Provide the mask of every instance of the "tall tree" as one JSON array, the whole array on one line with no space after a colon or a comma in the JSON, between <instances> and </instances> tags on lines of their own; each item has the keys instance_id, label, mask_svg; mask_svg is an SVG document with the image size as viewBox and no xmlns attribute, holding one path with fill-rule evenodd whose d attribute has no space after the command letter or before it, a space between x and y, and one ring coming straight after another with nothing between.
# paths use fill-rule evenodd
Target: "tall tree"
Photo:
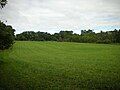
<instances>
[{"instance_id":1,"label":"tall tree","mask_svg":"<svg viewBox=\"0 0 120 90\"><path fill-rule=\"evenodd\" d=\"M8 25L5 25L0 19L0 50L8 49L9 48L13 45L15 36L14 35L15 30L11 27L13 26ZM1 10L7 3L7 0L0 0L0 6Z\"/></svg>"},{"instance_id":2,"label":"tall tree","mask_svg":"<svg viewBox=\"0 0 120 90\"><path fill-rule=\"evenodd\" d=\"M8 49L9 48L13 45L14 41L14 36L15 38L14 34L15 30L11 27L13 26L6 25L2 22L0 20L0 50Z\"/></svg>"}]
</instances>

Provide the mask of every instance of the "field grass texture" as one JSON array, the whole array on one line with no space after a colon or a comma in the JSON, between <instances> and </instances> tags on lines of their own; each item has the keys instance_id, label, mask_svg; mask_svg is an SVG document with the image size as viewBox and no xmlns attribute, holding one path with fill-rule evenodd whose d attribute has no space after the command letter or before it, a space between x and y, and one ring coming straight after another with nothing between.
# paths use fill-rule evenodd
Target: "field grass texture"
<instances>
[{"instance_id":1,"label":"field grass texture","mask_svg":"<svg viewBox=\"0 0 120 90\"><path fill-rule=\"evenodd\" d=\"M40 42L24 41L20 42L17 41L14 45L12 49L0 52L0 90L120 90L120 45L99 44L79 43L57 42Z\"/></svg>"}]
</instances>

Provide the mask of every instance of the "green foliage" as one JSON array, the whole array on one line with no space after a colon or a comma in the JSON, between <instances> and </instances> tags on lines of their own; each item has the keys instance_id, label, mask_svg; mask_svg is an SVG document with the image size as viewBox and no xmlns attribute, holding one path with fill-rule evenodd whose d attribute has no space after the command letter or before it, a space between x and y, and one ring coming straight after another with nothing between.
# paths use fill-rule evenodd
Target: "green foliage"
<instances>
[{"instance_id":1,"label":"green foliage","mask_svg":"<svg viewBox=\"0 0 120 90\"><path fill-rule=\"evenodd\" d=\"M3 90L84 90L120 90L120 47L119 45L99 44L91 44L79 43L51 42L43 42L25 41L27 42L21 41L23 42L16 42L13 47L12 51L8 51L2 52L0 53L0 57L3 56L3 61L0 65L0 89Z\"/></svg>"},{"instance_id":2,"label":"green foliage","mask_svg":"<svg viewBox=\"0 0 120 90\"><path fill-rule=\"evenodd\" d=\"M11 26L7 25L6 25L2 22L0 22L0 50L8 49L9 48L13 45L14 41L14 36L15 38L14 34L14 30L15 31Z\"/></svg>"},{"instance_id":3,"label":"green foliage","mask_svg":"<svg viewBox=\"0 0 120 90\"><path fill-rule=\"evenodd\" d=\"M53 41L68 42L73 42L88 43L107 43L105 44L110 43L120 43L120 30L116 30L112 31L104 32L101 31L100 33L96 33L89 29L88 31L86 30L81 30L81 35L73 33L73 31L61 31L58 33L53 34L51 35L50 33L44 32L38 32L30 31L24 32L20 34L17 34L16 36L16 40L27 41Z\"/></svg>"}]
</instances>

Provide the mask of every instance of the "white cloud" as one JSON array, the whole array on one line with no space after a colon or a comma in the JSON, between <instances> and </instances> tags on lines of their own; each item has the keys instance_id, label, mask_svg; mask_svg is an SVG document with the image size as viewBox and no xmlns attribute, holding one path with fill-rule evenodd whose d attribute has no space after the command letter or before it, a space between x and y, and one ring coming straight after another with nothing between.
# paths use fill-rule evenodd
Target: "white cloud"
<instances>
[{"instance_id":1,"label":"white cloud","mask_svg":"<svg viewBox=\"0 0 120 90\"><path fill-rule=\"evenodd\" d=\"M113 26L118 26L116 28L120 27L120 6L119 8L120 1L118 0L94 0L9 0L8 4L1 12L0 10L1 15L0 13L1 18L8 21L7 23L12 25L16 30L16 33L19 33L25 31L32 31L30 30L38 31L38 30L52 33L57 32L58 32L61 30L72 30L76 32L76 33L80 33L80 30L83 29L93 29L99 30L100 27L104 26L108 27ZM99 27L99 28L96 29L96 27ZM105 30L107 29L102 28Z\"/></svg>"}]
</instances>

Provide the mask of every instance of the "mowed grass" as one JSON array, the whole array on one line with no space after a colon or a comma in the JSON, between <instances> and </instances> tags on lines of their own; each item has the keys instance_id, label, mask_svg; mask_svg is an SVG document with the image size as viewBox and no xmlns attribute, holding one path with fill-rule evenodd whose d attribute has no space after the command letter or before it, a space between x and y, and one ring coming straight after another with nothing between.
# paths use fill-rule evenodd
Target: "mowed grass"
<instances>
[{"instance_id":1,"label":"mowed grass","mask_svg":"<svg viewBox=\"0 0 120 90\"><path fill-rule=\"evenodd\" d=\"M22 41L24 42L16 42L11 50L7 50L3 52L0 52L0 90L120 90L120 45L98 44L89 44L77 43L55 42L28 42Z\"/></svg>"}]
</instances>

